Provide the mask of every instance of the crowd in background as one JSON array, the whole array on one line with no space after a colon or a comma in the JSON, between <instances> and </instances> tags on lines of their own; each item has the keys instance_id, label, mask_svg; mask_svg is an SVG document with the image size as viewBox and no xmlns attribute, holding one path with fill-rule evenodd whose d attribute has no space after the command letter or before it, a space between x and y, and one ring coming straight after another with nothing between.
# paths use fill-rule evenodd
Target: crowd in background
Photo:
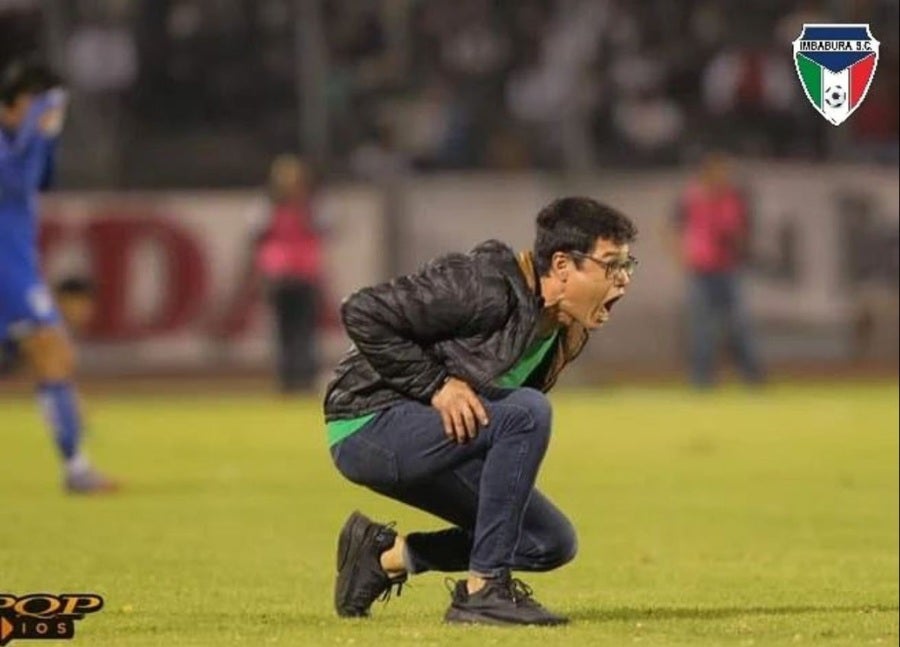
<instances>
[{"instance_id":1,"label":"crowd in background","mask_svg":"<svg viewBox=\"0 0 900 647\"><path fill-rule=\"evenodd\" d=\"M517 0L513 3L482 0L86 0L52 4L52 14L35 19L43 7L35 1L0 2L0 29L20 36L5 49L50 41L58 59L64 60L75 97L69 138L85 145L68 148L65 177L74 185L109 183L120 186L228 185L253 183L274 153L306 146L303 124L320 138L316 155L332 173L371 177L392 169L563 169L579 171L606 166L645 167L685 163L699 147L727 148L741 154L817 160L852 159L896 163L898 156L898 3L894 0L755 0L739 3L710 0ZM882 48L872 92L843 129L835 129L818 116L803 95L793 67L792 45L804 22L869 22ZM321 63L312 76L297 69L311 53Z\"/></svg>"}]
</instances>

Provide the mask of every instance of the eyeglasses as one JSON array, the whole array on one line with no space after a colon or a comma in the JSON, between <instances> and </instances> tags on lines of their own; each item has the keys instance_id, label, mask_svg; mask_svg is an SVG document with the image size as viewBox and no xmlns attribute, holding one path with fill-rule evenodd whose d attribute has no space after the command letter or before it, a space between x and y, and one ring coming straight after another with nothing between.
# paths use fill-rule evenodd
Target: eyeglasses
<instances>
[{"instance_id":1,"label":"eyeglasses","mask_svg":"<svg viewBox=\"0 0 900 647\"><path fill-rule=\"evenodd\" d=\"M629 278L633 275L638 264L638 259L630 255L625 259L617 259L609 261L604 261L596 258L588 254L577 252L572 252L573 256L590 260L605 270L605 275L608 280L623 273Z\"/></svg>"}]
</instances>

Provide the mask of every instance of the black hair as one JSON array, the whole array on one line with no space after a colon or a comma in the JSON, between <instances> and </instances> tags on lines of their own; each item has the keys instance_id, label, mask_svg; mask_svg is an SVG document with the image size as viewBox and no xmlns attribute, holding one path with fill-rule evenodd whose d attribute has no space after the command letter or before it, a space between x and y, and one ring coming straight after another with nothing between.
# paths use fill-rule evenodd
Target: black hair
<instances>
[{"instance_id":1,"label":"black hair","mask_svg":"<svg viewBox=\"0 0 900 647\"><path fill-rule=\"evenodd\" d=\"M41 93L61 85L62 80L50 67L43 63L32 59L17 59L5 66L0 72L0 103L10 105L21 95L27 93Z\"/></svg>"},{"instance_id":2,"label":"black hair","mask_svg":"<svg viewBox=\"0 0 900 647\"><path fill-rule=\"evenodd\" d=\"M55 292L61 295L84 296L91 296L94 292L94 286L90 279L77 276L71 276L59 280L55 285Z\"/></svg>"},{"instance_id":3,"label":"black hair","mask_svg":"<svg viewBox=\"0 0 900 647\"><path fill-rule=\"evenodd\" d=\"M542 209L536 218L537 229L534 247L535 266L539 275L544 276L549 272L553 255L557 252L587 254L591 253L598 239L604 239L620 245L632 242L637 236L637 228L629 218L613 208L587 197L566 197L554 201ZM581 260L576 255L575 262L580 267Z\"/></svg>"}]
</instances>

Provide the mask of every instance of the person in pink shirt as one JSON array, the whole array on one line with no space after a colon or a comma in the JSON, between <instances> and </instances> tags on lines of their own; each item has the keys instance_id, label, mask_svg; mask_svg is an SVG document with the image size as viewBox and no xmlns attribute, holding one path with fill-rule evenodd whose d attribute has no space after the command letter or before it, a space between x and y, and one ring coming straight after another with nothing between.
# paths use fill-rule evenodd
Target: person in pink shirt
<instances>
[{"instance_id":1,"label":"person in pink shirt","mask_svg":"<svg viewBox=\"0 0 900 647\"><path fill-rule=\"evenodd\" d=\"M696 176L689 181L679 198L675 221L676 245L679 257L689 276L690 369L693 383L701 388L714 385L716 352L723 332L741 375L749 384L763 382L763 373L741 297L740 274L745 261L750 235L749 202L733 181L728 158L723 153L714 152L706 155Z\"/></svg>"},{"instance_id":2,"label":"person in pink shirt","mask_svg":"<svg viewBox=\"0 0 900 647\"><path fill-rule=\"evenodd\" d=\"M269 179L271 200L266 225L257 237L255 259L256 271L262 276L273 312L276 328L279 385L284 392L306 391L314 388L318 369L316 333L320 284L322 277L322 239L312 208L312 195L310 171L300 159L292 155L284 155L275 159L271 166Z\"/></svg>"}]
</instances>

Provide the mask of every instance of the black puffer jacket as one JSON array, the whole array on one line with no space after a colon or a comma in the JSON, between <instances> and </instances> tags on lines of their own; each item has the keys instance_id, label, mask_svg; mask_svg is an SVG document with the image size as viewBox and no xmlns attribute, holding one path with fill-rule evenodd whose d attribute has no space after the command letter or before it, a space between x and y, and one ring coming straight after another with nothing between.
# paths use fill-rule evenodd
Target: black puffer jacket
<instances>
[{"instance_id":1,"label":"black puffer jacket","mask_svg":"<svg viewBox=\"0 0 900 647\"><path fill-rule=\"evenodd\" d=\"M341 361L325 395L325 416L327 421L350 418L381 410L403 399L416 399L427 403L449 375L465 380L478 392L489 396L495 379L511 368L533 341L543 303L529 253L518 258L511 248L498 241L487 241L466 254L451 254L430 262L421 272L356 292L344 301L341 312L343 323L354 345ZM535 372L527 385L549 390L563 366L580 352L588 336L581 326L573 326L560 334L556 348Z\"/></svg>"}]
</instances>

